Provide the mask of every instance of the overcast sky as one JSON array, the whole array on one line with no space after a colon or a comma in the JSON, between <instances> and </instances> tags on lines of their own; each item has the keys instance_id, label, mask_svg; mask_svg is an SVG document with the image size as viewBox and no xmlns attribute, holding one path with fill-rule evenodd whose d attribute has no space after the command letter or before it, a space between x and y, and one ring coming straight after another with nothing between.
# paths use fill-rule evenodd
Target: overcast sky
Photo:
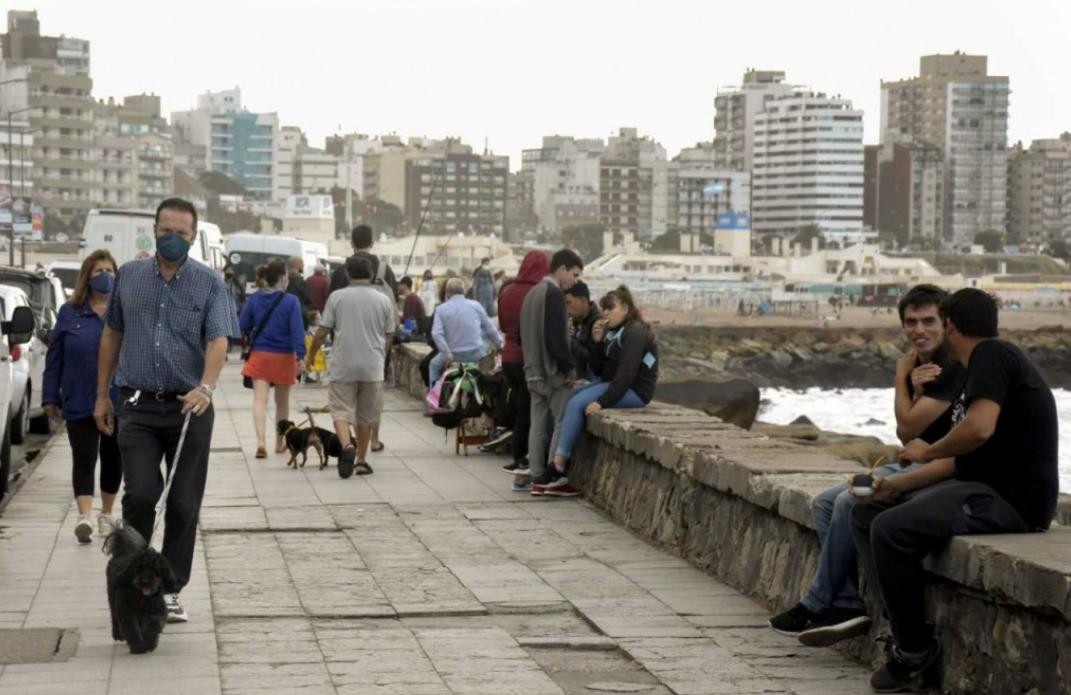
<instances>
[{"instance_id":1,"label":"overcast sky","mask_svg":"<svg viewBox=\"0 0 1071 695\"><path fill-rule=\"evenodd\" d=\"M43 32L90 39L95 97L155 92L162 96L164 113L195 107L197 93L240 86L247 109L278 112L281 124L301 126L315 147L335 131L459 137L480 150L485 142L519 169L521 149L538 146L546 133L604 138L621 126L632 126L662 142L671 158L683 147L712 138L713 97L717 86L738 84L746 67L786 70L789 81L850 98L865 114L865 141L877 142L881 81L916 75L920 54L958 50L989 55L989 73L1011 77L1010 142L1050 137L1071 129L1071 3L1067 0L883 0L734 0L376 0L211 0L16 0L6 6L39 11Z\"/></svg>"}]
</instances>

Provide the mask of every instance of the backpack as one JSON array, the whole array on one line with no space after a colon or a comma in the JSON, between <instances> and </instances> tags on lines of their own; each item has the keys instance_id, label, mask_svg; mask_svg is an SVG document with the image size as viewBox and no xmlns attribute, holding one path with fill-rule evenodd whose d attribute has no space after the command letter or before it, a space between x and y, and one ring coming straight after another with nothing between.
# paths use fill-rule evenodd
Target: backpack
<instances>
[{"instance_id":1,"label":"backpack","mask_svg":"<svg viewBox=\"0 0 1071 695\"><path fill-rule=\"evenodd\" d=\"M387 264L381 263L379 257L373 254L369 254L373 260L373 277L371 285L389 299L391 300L392 306L397 306L397 298L392 289L386 282L386 274Z\"/></svg>"},{"instance_id":2,"label":"backpack","mask_svg":"<svg viewBox=\"0 0 1071 695\"><path fill-rule=\"evenodd\" d=\"M462 365L445 372L440 400L441 408L431 416L432 423L447 430L457 428L463 419L480 417L489 405L482 388L483 375L476 365Z\"/></svg>"}]
</instances>

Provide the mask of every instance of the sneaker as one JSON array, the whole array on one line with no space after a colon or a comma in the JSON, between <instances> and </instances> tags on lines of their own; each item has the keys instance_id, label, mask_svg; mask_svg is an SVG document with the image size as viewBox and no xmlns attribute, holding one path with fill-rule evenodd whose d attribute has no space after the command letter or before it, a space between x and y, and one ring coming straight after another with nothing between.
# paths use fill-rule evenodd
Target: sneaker
<instances>
[{"instance_id":1,"label":"sneaker","mask_svg":"<svg viewBox=\"0 0 1071 695\"><path fill-rule=\"evenodd\" d=\"M769 619L768 623L774 631L784 635L796 637L803 632L816 626L820 623L823 614L814 612L801 603L797 603L794 607Z\"/></svg>"},{"instance_id":2,"label":"sneaker","mask_svg":"<svg viewBox=\"0 0 1071 695\"><path fill-rule=\"evenodd\" d=\"M846 639L867 633L872 622L863 609L833 607L823 614L815 625L799 633L799 642L805 646L818 647L827 647Z\"/></svg>"},{"instance_id":3,"label":"sneaker","mask_svg":"<svg viewBox=\"0 0 1071 695\"><path fill-rule=\"evenodd\" d=\"M529 472L529 464L525 461L517 462L515 461L502 466L503 470L512 475L522 474L527 475Z\"/></svg>"},{"instance_id":4,"label":"sneaker","mask_svg":"<svg viewBox=\"0 0 1071 695\"><path fill-rule=\"evenodd\" d=\"M532 480L530 476L517 476L514 481L511 488L513 492L530 492L532 489Z\"/></svg>"},{"instance_id":5,"label":"sneaker","mask_svg":"<svg viewBox=\"0 0 1071 695\"><path fill-rule=\"evenodd\" d=\"M553 467L546 469L539 477L532 478L531 494L534 496L544 496L546 487L560 476L554 471Z\"/></svg>"},{"instance_id":6,"label":"sneaker","mask_svg":"<svg viewBox=\"0 0 1071 695\"><path fill-rule=\"evenodd\" d=\"M93 525L88 514L84 514L79 516L74 532L79 543L86 544L91 542L93 531Z\"/></svg>"},{"instance_id":7,"label":"sneaker","mask_svg":"<svg viewBox=\"0 0 1071 695\"><path fill-rule=\"evenodd\" d=\"M884 666L872 675L870 685L875 692L888 693L911 691L920 691L928 689L934 679L933 669L941 652L940 644L933 639L929 648L921 659L908 659L895 645L891 645L889 656Z\"/></svg>"},{"instance_id":8,"label":"sneaker","mask_svg":"<svg viewBox=\"0 0 1071 695\"><path fill-rule=\"evenodd\" d=\"M488 440L479 446L479 449L484 452L488 452L492 451L499 446L507 443L511 441L513 436L513 431L503 428L498 428L489 436Z\"/></svg>"},{"instance_id":9,"label":"sneaker","mask_svg":"<svg viewBox=\"0 0 1071 695\"><path fill-rule=\"evenodd\" d=\"M115 521L111 516L102 513L97 516L97 531L99 536L103 539L110 535L115 530Z\"/></svg>"},{"instance_id":10,"label":"sneaker","mask_svg":"<svg viewBox=\"0 0 1071 695\"><path fill-rule=\"evenodd\" d=\"M570 484L567 477L562 476L549 485L544 488L544 495L558 497L576 497L581 495L581 491Z\"/></svg>"},{"instance_id":11,"label":"sneaker","mask_svg":"<svg viewBox=\"0 0 1071 695\"><path fill-rule=\"evenodd\" d=\"M344 479L348 478L353 474L355 465L356 453L356 448L352 445L342 450L338 463L338 475Z\"/></svg>"},{"instance_id":12,"label":"sneaker","mask_svg":"<svg viewBox=\"0 0 1071 695\"><path fill-rule=\"evenodd\" d=\"M178 594L165 594L164 598L167 611L167 623L183 623L188 622L189 618L187 613L178 598Z\"/></svg>"}]
</instances>

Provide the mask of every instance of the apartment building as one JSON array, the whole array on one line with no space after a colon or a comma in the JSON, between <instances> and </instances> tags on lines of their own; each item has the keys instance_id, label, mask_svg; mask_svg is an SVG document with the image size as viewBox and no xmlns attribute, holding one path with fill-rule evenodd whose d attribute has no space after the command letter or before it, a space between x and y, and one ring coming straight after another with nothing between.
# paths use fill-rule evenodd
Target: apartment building
<instances>
[{"instance_id":1,"label":"apartment building","mask_svg":"<svg viewBox=\"0 0 1071 695\"><path fill-rule=\"evenodd\" d=\"M609 138L606 150L600 161L599 193L600 197L600 221L608 232L618 235L631 234L634 239L649 240L665 232L667 228L667 165L665 148L649 137L640 137L635 128L620 128L617 134Z\"/></svg>"},{"instance_id":2,"label":"apartment building","mask_svg":"<svg viewBox=\"0 0 1071 695\"><path fill-rule=\"evenodd\" d=\"M462 234L493 235L499 239L503 238L505 227L507 177L509 172L509 157L490 154L479 155L470 153L444 152L415 157L405 161L406 179L406 203L404 209L409 229L416 230L423 223L423 232L433 234Z\"/></svg>"},{"instance_id":3,"label":"apartment building","mask_svg":"<svg viewBox=\"0 0 1071 695\"><path fill-rule=\"evenodd\" d=\"M720 88L715 96L714 137L712 145L715 155L715 167L723 170L750 171L752 167L755 117L762 111L769 100L791 94L799 88L785 83L785 71L748 69L744 74L741 85Z\"/></svg>"},{"instance_id":4,"label":"apartment building","mask_svg":"<svg viewBox=\"0 0 1071 695\"><path fill-rule=\"evenodd\" d=\"M607 147L601 139L577 139L570 136L544 136L541 148L526 149L522 153L522 170L530 178L533 209L542 230L552 236L558 236L565 227L585 224L598 223L600 214L599 188L600 184L600 159Z\"/></svg>"},{"instance_id":5,"label":"apartment building","mask_svg":"<svg viewBox=\"0 0 1071 695\"><path fill-rule=\"evenodd\" d=\"M1007 233L1011 242L1042 245L1055 240L1071 241L1071 133L1063 133L1059 138L1034 140L1028 149L1018 142L1008 153Z\"/></svg>"},{"instance_id":6,"label":"apartment building","mask_svg":"<svg viewBox=\"0 0 1071 695\"><path fill-rule=\"evenodd\" d=\"M713 234L717 216L729 213L748 213L750 208L750 176L748 172L723 169L718 166L721 159L713 143L705 142L682 150L667 166L667 226L682 233L695 234Z\"/></svg>"}]
</instances>

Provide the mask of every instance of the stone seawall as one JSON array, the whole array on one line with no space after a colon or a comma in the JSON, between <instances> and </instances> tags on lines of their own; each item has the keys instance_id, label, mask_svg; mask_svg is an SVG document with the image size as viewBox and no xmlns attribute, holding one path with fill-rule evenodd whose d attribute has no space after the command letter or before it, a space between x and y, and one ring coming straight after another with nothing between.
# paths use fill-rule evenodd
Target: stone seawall
<instances>
[{"instance_id":1,"label":"stone seawall","mask_svg":"<svg viewBox=\"0 0 1071 695\"><path fill-rule=\"evenodd\" d=\"M591 419L576 455L571 477L583 489L586 498L633 531L679 553L693 564L754 597L775 611L797 602L812 578L819 549L809 508L813 495L859 470L857 464L728 425L699 412L656 402L644 410L608 411ZM932 576L928 596L943 645L943 689L953 693L1068 693L1071 680L1071 527L1055 526L1045 534L959 537L927 564ZM397 384L419 398L424 391L415 367L427 348L407 345L399 350L393 371ZM883 656L874 638L888 627L879 619L869 636L844 643L841 648L862 660L877 664Z\"/></svg>"}]
</instances>

